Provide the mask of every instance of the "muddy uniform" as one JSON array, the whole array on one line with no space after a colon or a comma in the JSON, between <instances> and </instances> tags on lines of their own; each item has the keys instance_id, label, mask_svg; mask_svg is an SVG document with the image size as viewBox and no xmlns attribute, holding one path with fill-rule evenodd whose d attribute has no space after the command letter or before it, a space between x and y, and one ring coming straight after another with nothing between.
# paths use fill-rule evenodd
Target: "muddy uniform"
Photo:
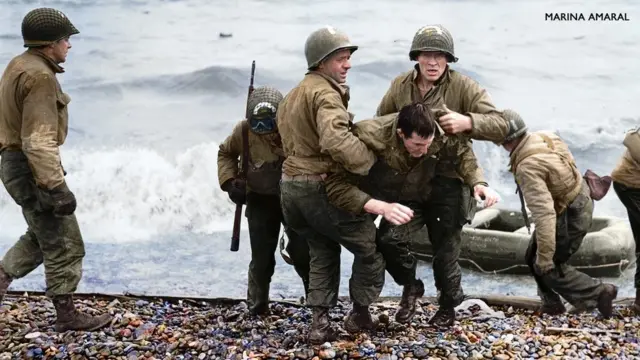
<instances>
[{"instance_id":1,"label":"muddy uniform","mask_svg":"<svg viewBox=\"0 0 640 360\"><path fill-rule=\"evenodd\" d=\"M251 113L247 115L248 120L243 120L235 126L232 133L220 146L218 154L218 177L221 188L228 191L234 202L248 205L245 214L248 220L252 258L249 266L247 299L250 310L256 314L264 314L268 309L269 289L276 263L274 254L277 249L281 223L283 225L289 241L287 249L296 271L303 281L305 295L308 291L309 255L307 243L298 239L297 234L289 229L284 222L280 204L279 185L284 155L275 120L277 108L283 97L278 90L268 87L257 87L251 95L248 106ZM247 157L246 181L238 180L238 172L243 162L243 154L246 149ZM244 150L244 138L248 147Z\"/></svg>"},{"instance_id":2,"label":"muddy uniform","mask_svg":"<svg viewBox=\"0 0 640 360\"><path fill-rule=\"evenodd\" d=\"M56 43L60 40L79 32L61 12L46 7L30 11L23 20L23 37L29 49L9 62L0 81L0 178L12 199L20 206L27 225L27 231L4 256L0 265L0 301L12 280L24 277L43 263L45 267L46 295L53 299L57 314L56 330L60 331L73 330L95 330L107 324L110 319L108 315L94 317L76 312L72 295L76 290L82 276L82 262L85 255L85 247L75 214L76 198L66 185L59 149L67 137L69 96L62 91L55 74L64 73L64 69L42 51L41 47Z\"/></svg>"},{"instance_id":3,"label":"muddy uniform","mask_svg":"<svg viewBox=\"0 0 640 360\"><path fill-rule=\"evenodd\" d=\"M352 173L366 175L376 159L373 154L351 131L352 116L347 110L349 98L348 88L337 83L334 79L315 69L321 61L334 52L342 49L357 50L344 34L330 27L317 30L309 36L305 49L309 70L300 83L289 92L281 104L278 115L278 124L285 154L281 187L281 198L285 220L302 237L309 242L311 260L308 304L313 310L313 321L309 337L310 343L322 343L333 336L328 319L328 310L337 304L340 276L340 261L341 245L354 254L354 261L349 287L354 309L345 322L345 328L355 330L361 325L370 323L368 306L377 299L384 284L384 261L375 244L376 226L367 216L352 214L337 208L329 203L323 181L325 174L335 171L342 166Z\"/></svg>"},{"instance_id":4,"label":"muddy uniform","mask_svg":"<svg viewBox=\"0 0 640 360\"><path fill-rule=\"evenodd\" d=\"M594 206L589 187L578 169L568 147L556 134L549 132L526 133L519 144L510 154L510 171L514 174L516 182L531 213L535 227L526 256L526 260L536 280L545 312L564 312L561 296L574 306L583 309L591 309L606 303L606 296L615 296L612 287L579 271L566 263L579 248L591 225ZM504 110L504 116L513 120L516 127L524 123L518 115L510 110ZM527 131L523 124L522 131Z\"/></svg>"},{"instance_id":5,"label":"muddy uniform","mask_svg":"<svg viewBox=\"0 0 640 360\"><path fill-rule=\"evenodd\" d=\"M636 258L640 258L640 154L637 154L635 159L631 154L631 150L625 148L625 152L617 165L611 174L613 181L613 188L620 200L627 210L629 220L636 244ZM640 294L640 266L636 266L634 285L638 294ZM638 304L640 296L636 295L636 304ZM640 312L640 306L635 310Z\"/></svg>"},{"instance_id":6,"label":"muddy uniform","mask_svg":"<svg viewBox=\"0 0 640 360\"><path fill-rule=\"evenodd\" d=\"M407 224L395 226L382 219L378 235L378 244L386 263L386 269L399 285L405 286L403 297L409 303L401 307L410 308L412 302L407 296L422 296L424 289L422 281L416 279L417 260L409 250L409 242L412 236L424 226L435 229L436 225L431 223L437 219L453 215L442 213L442 207L434 206L442 196L431 192L432 183L436 170L440 163L452 164L462 176L466 184L471 186L481 183L486 184L471 148L458 143L458 138L443 136L438 132L426 155L420 158L410 157L397 133L397 114L390 114L378 118L357 122L354 126L354 133L376 153L377 161L367 176L357 176L344 173L337 173L329 177L326 182L329 199L337 206L353 213L362 213L365 203L372 198L388 202L397 202L410 207L414 212L414 217ZM437 288L441 291L440 304L452 303L463 297L460 285L461 272L457 260L460 250L459 246L452 242L444 242L442 237L431 238L434 250L434 275ZM413 314L412 307L407 314L397 316L398 321L407 321ZM434 208L441 213L434 213Z\"/></svg>"},{"instance_id":7,"label":"muddy uniform","mask_svg":"<svg viewBox=\"0 0 640 360\"><path fill-rule=\"evenodd\" d=\"M448 159L439 162L432 185L433 196L427 206L430 210L425 219L430 239L434 246L434 251L449 254L442 257L443 261L434 260L434 274L436 286L441 293L439 300L443 312L438 313L438 318L445 316L443 325L452 324L446 318L453 317L453 308L463 300L463 293L460 283L460 270L457 262L461 245L461 231L464 224L471 221L475 213L475 201L472 195L474 186L480 183L486 186L484 182L463 184L463 175L458 172L458 160ZM443 139L456 142L461 148L455 151L460 154L469 153L473 154L470 138L498 142L505 137L508 126L494 106L487 92L473 80L448 67L442 76L425 95L421 96L417 83L419 68L417 63L414 69L395 78L378 106L377 116L397 112L404 106L416 102L423 102L433 109L444 109L443 104L451 110L471 117L473 126L469 133L457 135L442 135ZM447 30L440 26L425 27L439 30L427 33L421 29L415 34L410 53L411 60L416 60L420 51L441 51L447 54L449 61L457 61L454 55L452 38Z\"/></svg>"}]
</instances>

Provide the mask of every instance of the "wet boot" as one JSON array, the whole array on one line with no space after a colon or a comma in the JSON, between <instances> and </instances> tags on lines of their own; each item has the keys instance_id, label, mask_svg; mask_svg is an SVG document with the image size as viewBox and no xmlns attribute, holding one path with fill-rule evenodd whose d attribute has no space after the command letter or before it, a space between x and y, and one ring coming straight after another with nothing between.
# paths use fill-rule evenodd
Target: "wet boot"
<instances>
[{"instance_id":1,"label":"wet boot","mask_svg":"<svg viewBox=\"0 0 640 360\"><path fill-rule=\"evenodd\" d=\"M597 308L604 318L610 318L613 312L613 301L617 296L618 289L615 285L611 284L604 284L604 287L598 298L598 303Z\"/></svg>"},{"instance_id":2,"label":"wet boot","mask_svg":"<svg viewBox=\"0 0 640 360\"><path fill-rule=\"evenodd\" d=\"M109 324L111 320L111 316L109 314L105 314L98 316L93 316L81 313L77 311L73 302L73 295L60 295L53 298L53 302L56 310L57 316L55 327L57 332L64 332L69 330L90 331L95 331Z\"/></svg>"},{"instance_id":3,"label":"wet boot","mask_svg":"<svg viewBox=\"0 0 640 360\"><path fill-rule=\"evenodd\" d=\"M365 306L361 305L353 304L353 308L347 317L344 323L344 329L350 333L358 333L363 331L375 329L377 325L373 320L369 310L369 306Z\"/></svg>"},{"instance_id":4,"label":"wet boot","mask_svg":"<svg viewBox=\"0 0 640 360\"><path fill-rule=\"evenodd\" d=\"M454 325L455 317L455 308L449 308L440 306L440 307L433 317L428 321L428 323L437 327L444 328L448 328Z\"/></svg>"},{"instance_id":5,"label":"wet boot","mask_svg":"<svg viewBox=\"0 0 640 360\"><path fill-rule=\"evenodd\" d=\"M636 315L640 315L640 288L639 288L637 289L636 290L636 294L634 303L631 305L631 309Z\"/></svg>"},{"instance_id":6,"label":"wet boot","mask_svg":"<svg viewBox=\"0 0 640 360\"><path fill-rule=\"evenodd\" d=\"M543 314L554 315L558 315L562 314L566 312L566 308L563 303L559 302L554 302L550 303L546 302L543 302L543 303L538 310L539 312Z\"/></svg>"},{"instance_id":7,"label":"wet boot","mask_svg":"<svg viewBox=\"0 0 640 360\"><path fill-rule=\"evenodd\" d=\"M320 345L326 342L330 342L335 340L335 334L331 328L329 320L328 312L329 308L317 307L312 308L313 313L313 317L311 327L309 334L309 343L312 345Z\"/></svg>"},{"instance_id":8,"label":"wet boot","mask_svg":"<svg viewBox=\"0 0 640 360\"><path fill-rule=\"evenodd\" d=\"M268 304L263 303L256 306L251 307L250 310L250 314L254 316L261 316L268 315L269 313L269 308Z\"/></svg>"},{"instance_id":9,"label":"wet boot","mask_svg":"<svg viewBox=\"0 0 640 360\"><path fill-rule=\"evenodd\" d=\"M0 266L0 303L2 302L4 295L6 295L8 288L12 282L12 278L5 272L1 265Z\"/></svg>"},{"instance_id":10,"label":"wet boot","mask_svg":"<svg viewBox=\"0 0 640 360\"><path fill-rule=\"evenodd\" d=\"M397 311L395 316L395 320L400 323L406 323L410 321L415 314L416 310L416 301L424 295L424 283L420 280L416 280L413 284L409 285L405 285L403 291L401 300Z\"/></svg>"}]
</instances>

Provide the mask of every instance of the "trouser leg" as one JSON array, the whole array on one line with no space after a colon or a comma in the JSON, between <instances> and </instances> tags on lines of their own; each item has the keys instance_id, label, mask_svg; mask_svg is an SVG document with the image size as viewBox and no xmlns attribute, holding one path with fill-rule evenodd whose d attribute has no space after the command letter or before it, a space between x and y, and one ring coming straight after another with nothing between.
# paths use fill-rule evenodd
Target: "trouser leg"
<instances>
[{"instance_id":1,"label":"trouser leg","mask_svg":"<svg viewBox=\"0 0 640 360\"><path fill-rule=\"evenodd\" d=\"M247 207L246 212L249 230L251 250L251 260L249 266L248 277L247 300L250 311L257 314L264 314L268 309L270 284L275 268L275 252L277 248L282 216L280 210L279 197L272 195L263 195L250 192L247 197Z\"/></svg>"}]
</instances>

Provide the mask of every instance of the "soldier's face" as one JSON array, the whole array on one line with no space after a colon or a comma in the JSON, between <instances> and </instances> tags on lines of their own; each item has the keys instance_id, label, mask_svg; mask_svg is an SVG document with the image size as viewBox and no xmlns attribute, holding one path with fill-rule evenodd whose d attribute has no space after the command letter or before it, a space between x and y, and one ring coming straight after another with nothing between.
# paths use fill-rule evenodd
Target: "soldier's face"
<instances>
[{"instance_id":1,"label":"soldier's face","mask_svg":"<svg viewBox=\"0 0 640 360\"><path fill-rule=\"evenodd\" d=\"M336 52L329 57L319 66L319 70L333 79L339 83L344 83L346 82L348 70L351 68L350 60L351 54L351 50L345 49Z\"/></svg>"},{"instance_id":2,"label":"soldier's face","mask_svg":"<svg viewBox=\"0 0 640 360\"><path fill-rule=\"evenodd\" d=\"M446 54L442 52L421 52L417 59L422 76L429 82L434 82L438 80L443 74L446 69L447 65L447 61Z\"/></svg>"},{"instance_id":3,"label":"soldier's face","mask_svg":"<svg viewBox=\"0 0 640 360\"><path fill-rule=\"evenodd\" d=\"M421 157L426 154L428 150L434 139L434 135L427 138L422 137L412 132L411 137L405 136L402 131L398 128L398 135L403 139L404 146L408 153L413 157L417 158Z\"/></svg>"},{"instance_id":4,"label":"soldier's face","mask_svg":"<svg viewBox=\"0 0 640 360\"><path fill-rule=\"evenodd\" d=\"M513 141L509 142L506 142L502 144L502 146L506 151L510 153L514 150L516 146Z\"/></svg>"},{"instance_id":5,"label":"soldier's face","mask_svg":"<svg viewBox=\"0 0 640 360\"><path fill-rule=\"evenodd\" d=\"M51 55L54 61L58 63L65 63L68 51L72 46L68 37L66 37L51 45L50 46L52 50Z\"/></svg>"}]
</instances>

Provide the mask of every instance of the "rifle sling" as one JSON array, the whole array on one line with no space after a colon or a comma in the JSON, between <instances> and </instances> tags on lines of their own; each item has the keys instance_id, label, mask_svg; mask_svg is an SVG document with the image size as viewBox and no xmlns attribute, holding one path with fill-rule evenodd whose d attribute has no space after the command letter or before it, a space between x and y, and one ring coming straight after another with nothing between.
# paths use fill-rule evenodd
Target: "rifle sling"
<instances>
[{"instance_id":1,"label":"rifle sling","mask_svg":"<svg viewBox=\"0 0 640 360\"><path fill-rule=\"evenodd\" d=\"M245 180L248 169L248 163L250 154L249 151L249 145L248 136L249 128L248 121L245 120L242 125L242 162L241 169L239 177Z\"/></svg>"}]
</instances>

